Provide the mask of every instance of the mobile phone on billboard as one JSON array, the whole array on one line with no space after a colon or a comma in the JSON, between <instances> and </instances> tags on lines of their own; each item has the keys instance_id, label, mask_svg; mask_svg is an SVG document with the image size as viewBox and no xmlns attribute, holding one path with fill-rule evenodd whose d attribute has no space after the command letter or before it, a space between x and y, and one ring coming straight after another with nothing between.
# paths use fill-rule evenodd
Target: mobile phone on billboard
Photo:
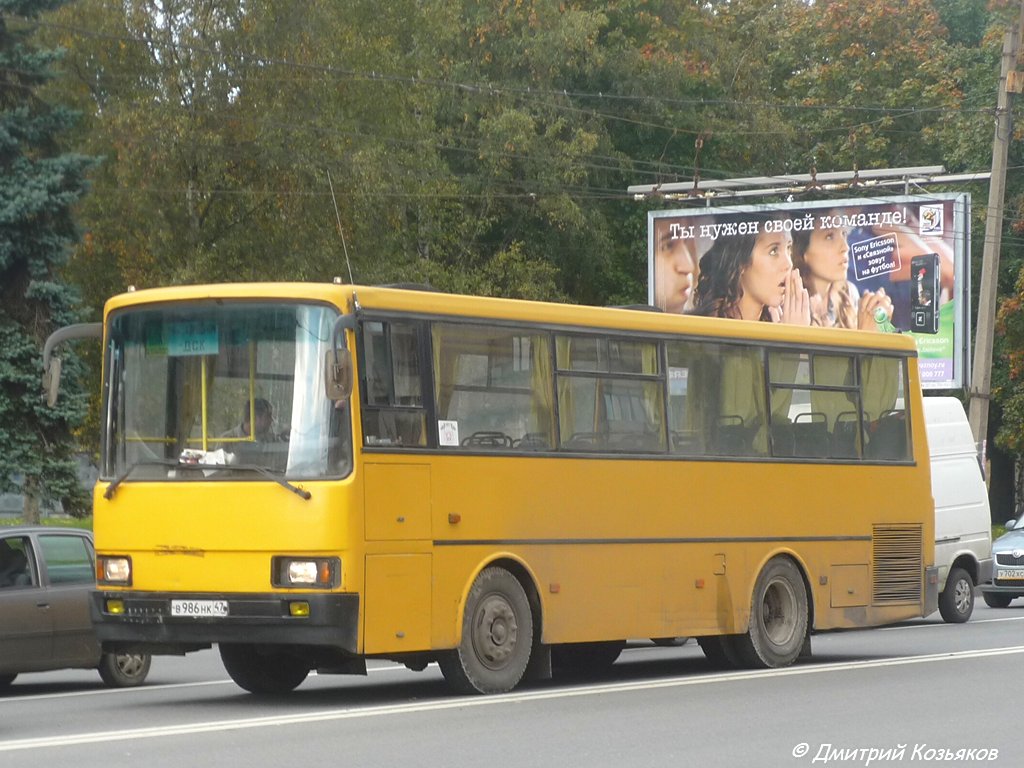
<instances>
[{"instance_id":1,"label":"mobile phone on billboard","mask_svg":"<svg viewBox=\"0 0 1024 768\"><path fill-rule=\"evenodd\" d=\"M939 264L939 255L932 253L912 257L911 262L911 332L938 334Z\"/></svg>"}]
</instances>

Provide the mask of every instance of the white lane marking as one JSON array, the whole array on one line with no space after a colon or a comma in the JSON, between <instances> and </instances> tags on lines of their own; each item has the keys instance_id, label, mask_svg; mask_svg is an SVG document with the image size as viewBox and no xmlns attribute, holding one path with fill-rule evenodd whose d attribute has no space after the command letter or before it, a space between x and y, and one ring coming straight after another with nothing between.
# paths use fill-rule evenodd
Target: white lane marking
<instances>
[{"instance_id":1,"label":"white lane marking","mask_svg":"<svg viewBox=\"0 0 1024 768\"><path fill-rule=\"evenodd\" d=\"M933 622L907 625L878 627L874 630L881 631L893 631L915 629L937 627L959 626L957 625L951 625L946 622ZM972 619L966 624L971 625L985 623L989 623L1013 621L1024 621L1024 616L1009 617L986 619Z\"/></svg>"},{"instance_id":2,"label":"white lane marking","mask_svg":"<svg viewBox=\"0 0 1024 768\"><path fill-rule=\"evenodd\" d=\"M198 687L218 685L234 685L233 679L225 679L184 683L151 684L128 688L99 688L81 691L70 691L40 694L15 695L0 697L0 705L42 700L104 695L137 694L170 689ZM368 667L367 673L399 671L408 671L404 665L395 665ZM436 663L431 663L427 667L437 667ZM317 676L316 672L312 671L310 676ZM31 673L35 674L49 674L47 673Z\"/></svg>"},{"instance_id":3,"label":"white lane marking","mask_svg":"<svg viewBox=\"0 0 1024 768\"><path fill-rule=\"evenodd\" d=\"M499 706L504 704L622 693L725 682L876 668L1001 656L1024 653L1024 645L1001 648L933 654L881 660L802 666L768 670L745 671L638 682L617 683L506 694L473 698L455 697L432 701L358 708L344 708L299 714L226 720L111 731L105 731L5 741L0 741L0 752L58 747L247 729L416 713L482 706Z\"/></svg>"}]
</instances>

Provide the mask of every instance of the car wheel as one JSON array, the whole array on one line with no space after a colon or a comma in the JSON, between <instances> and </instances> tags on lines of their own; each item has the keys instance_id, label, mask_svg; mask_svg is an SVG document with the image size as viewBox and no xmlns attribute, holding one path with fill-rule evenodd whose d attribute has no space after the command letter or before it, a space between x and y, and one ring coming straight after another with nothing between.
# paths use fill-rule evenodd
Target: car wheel
<instances>
[{"instance_id":1,"label":"car wheel","mask_svg":"<svg viewBox=\"0 0 1024 768\"><path fill-rule=\"evenodd\" d=\"M990 607L995 608L1005 608L1009 606L1013 599L1012 595L997 593L983 592L983 601Z\"/></svg>"},{"instance_id":2,"label":"car wheel","mask_svg":"<svg viewBox=\"0 0 1024 768\"><path fill-rule=\"evenodd\" d=\"M138 686L144 682L150 669L151 657L147 654L113 653L107 653L102 656L98 670L103 682L109 687L121 688Z\"/></svg>"},{"instance_id":3,"label":"car wheel","mask_svg":"<svg viewBox=\"0 0 1024 768\"><path fill-rule=\"evenodd\" d=\"M945 588L939 596L939 610L942 617L948 623L962 623L968 621L973 611L975 601L974 594L974 583L970 575L963 568L955 567L949 571Z\"/></svg>"},{"instance_id":4,"label":"car wheel","mask_svg":"<svg viewBox=\"0 0 1024 768\"><path fill-rule=\"evenodd\" d=\"M14 681L18 674L5 674L0 676L0 689L6 688L8 686Z\"/></svg>"}]
</instances>

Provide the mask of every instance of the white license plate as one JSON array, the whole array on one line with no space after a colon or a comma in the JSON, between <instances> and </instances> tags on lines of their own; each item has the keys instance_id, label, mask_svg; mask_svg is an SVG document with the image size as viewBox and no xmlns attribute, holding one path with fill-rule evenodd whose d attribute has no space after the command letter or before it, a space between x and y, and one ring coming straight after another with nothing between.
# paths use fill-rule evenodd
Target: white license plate
<instances>
[{"instance_id":1,"label":"white license plate","mask_svg":"<svg viewBox=\"0 0 1024 768\"><path fill-rule=\"evenodd\" d=\"M1010 569L1002 568L997 569L997 574L996 578L1001 579L1024 579L1024 568L1012 568Z\"/></svg>"},{"instance_id":2,"label":"white license plate","mask_svg":"<svg viewBox=\"0 0 1024 768\"><path fill-rule=\"evenodd\" d=\"M224 600L171 600L171 615L178 617L191 617L195 618L208 617L224 617L228 615L228 602Z\"/></svg>"}]
</instances>

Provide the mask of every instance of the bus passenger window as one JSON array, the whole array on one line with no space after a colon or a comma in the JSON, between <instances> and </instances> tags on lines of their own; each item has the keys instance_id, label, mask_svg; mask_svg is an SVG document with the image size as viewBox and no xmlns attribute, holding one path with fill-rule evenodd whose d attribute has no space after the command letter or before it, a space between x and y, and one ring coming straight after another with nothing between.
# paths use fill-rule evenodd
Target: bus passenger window
<instances>
[{"instance_id":1,"label":"bus passenger window","mask_svg":"<svg viewBox=\"0 0 1024 768\"><path fill-rule=\"evenodd\" d=\"M631 339L562 335L556 339L561 448L573 451L627 453L659 453L666 451L667 441L665 425L664 385L657 342Z\"/></svg>"},{"instance_id":2,"label":"bus passenger window","mask_svg":"<svg viewBox=\"0 0 1024 768\"><path fill-rule=\"evenodd\" d=\"M865 458L871 460L909 460L912 456L904 402L904 364L901 359L876 356L863 356L861 360L862 397L865 427Z\"/></svg>"},{"instance_id":3,"label":"bus passenger window","mask_svg":"<svg viewBox=\"0 0 1024 768\"><path fill-rule=\"evenodd\" d=\"M458 440L441 446L470 451L529 451L548 450L554 443L553 401L550 339L543 332L464 324L436 323L432 329L434 360L434 379L438 421L457 424Z\"/></svg>"}]
</instances>

